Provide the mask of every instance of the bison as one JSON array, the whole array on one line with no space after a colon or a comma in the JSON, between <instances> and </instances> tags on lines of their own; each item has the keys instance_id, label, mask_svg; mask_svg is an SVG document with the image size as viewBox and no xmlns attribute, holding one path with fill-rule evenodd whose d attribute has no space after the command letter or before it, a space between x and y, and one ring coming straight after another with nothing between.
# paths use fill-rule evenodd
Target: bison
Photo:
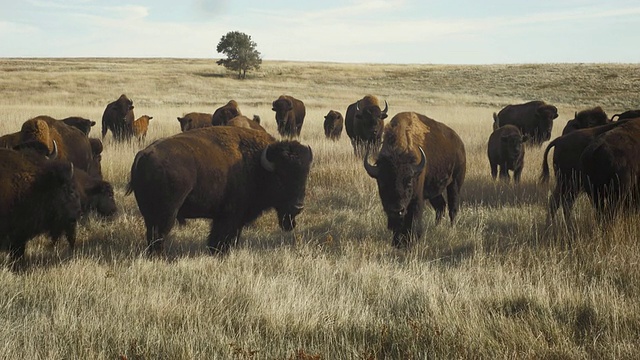
<instances>
[{"instance_id":1,"label":"bison","mask_svg":"<svg viewBox=\"0 0 640 360\"><path fill-rule=\"evenodd\" d=\"M73 176L78 192L80 199L82 212L85 216L90 213L96 213L102 217L111 217L117 212L117 208L114 197L114 191L112 185L103 179L94 177L82 170L76 169Z\"/></svg>"},{"instance_id":2,"label":"bison","mask_svg":"<svg viewBox=\"0 0 640 360\"><path fill-rule=\"evenodd\" d=\"M195 112L191 112L186 114L182 117L177 117L177 119L180 124L181 130L182 132L190 130L199 128L212 126L212 114L206 113Z\"/></svg>"},{"instance_id":3,"label":"bison","mask_svg":"<svg viewBox=\"0 0 640 360\"><path fill-rule=\"evenodd\" d=\"M257 122L243 115L241 115L233 118L227 122L227 126L233 126L246 128L256 130L262 131L266 132L266 130Z\"/></svg>"},{"instance_id":4,"label":"bison","mask_svg":"<svg viewBox=\"0 0 640 360\"><path fill-rule=\"evenodd\" d=\"M366 150L378 146L381 139L384 127L384 121L387 117L388 105L385 100L385 109L381 110L378 98L372 95L367 95L360 100L348 106L345 116L345 128L354 148L356 155L361 154L363 149Z\"/></svg>"},{"instance_id":5,"label":"bison","mask_svg":"<svg viewBox=\"0 0 640 360\"><path fill-rule=\"evenodd\" d=\"M587 146L580 157L580 162L583 172L583 187L589 196L601 221L611 220L622 209L638 209L640 194L640 148L640 118L629 119L615 128L601 135Z\"/></svg>"},{"instance_id":6,"label":"bison","mask_svg":"<svg viewBox=\"0 0 640 360\"><path fill-rule=\"evenodd\" d=\"M150 120L154 117L146 115L144 115L133 121L132 127L133 135L140 141L144 141L147 133Z\"/></svg>"},{"instance_id":7,"label":"bison","mask_svg":"<svg viewBox=\"0 0 640 360\"><path fill-rule=\"evenodd\" d=\"M425 200L429 201L436 211L436 224L441 221L448 203L450 221L454 222L458 210L460 190L466 174L466 156L463 142L454 130L426 116L412 112L403 112L394 116L384 129L382 146L375 165L369 164L367 151L364 157L364 167L369 176L376 179L380 198L388 221L387 226L393 233L393 246L402 247L421 237L423 232L422 214ZM447 202L442 194L446 190Z\"/></svg>"},{"instance_id":8,"label":"bison","mask_svg":"<svg viewBox=\"0 0 640 360\"><path fill-rule=\"evenodd\" d=\"M558 117L557 109L554 105L547 104L543 101L531 101L523 104L509 105L505 107L498 113L493 113L494 121L494 129L501 126L509 124L517 126L523 134L528 136L532 143L536 145L540 145L545 141L550 139L553 126L553 120Z\"/></svg>"},{"instance_id":9,"label":"bison","mask_svg":"<svg viewBox=\"0 0 640 360\"><path fill-rule=\"evenodd\" d=\"M336 141L340 139L343 130L343 126L344 120L342 115L339 111L330 110L325 116L323 125L324 131L326 138Z\"/></svg>"},{"instance_id":10,"label":"bison","mask_svg":"<svg viewBox=\"0 0 640 360\"><path fill-rule=\"evenodd\" d=\"M8 246L10 260L15 265L24 255L27 241L40 234L49 234L55 241L64 233L71 248L75 245L76 224L81 212L81 205L76 185L73 179L74 169L73 164L63 160L47 160L43 155L43 151L37 151L24 145L29 143L22 143L19 150L7 149L0 149L0 240ZM42 148L46 154L49 150L38 142L31 143Z\"/></svg>"},{"instance_id":11,"label":"bison","mask_svg":"<svg viewBox=\"0 0 640 360\"><path fill-rule=\"evenodd\" d=\"M211 123L214 126L227 125L227 122L233 118L242 114L238 106L238 103L234 100L230 100L228 103L216 109L212 116Z\"/></svg>"},{"instance_id":12,"label":"bison","mask_svg":"<svg viewBox=\"0 0 640 360\"><path fill-rule=\"evenodd\" d=\"M93 158L93 152L90 140L84 133L75 127L66 124L49 116L44 115L40 115L23 123L21 131L21 142L35 141L39 141L46 145L52 150L54 140L56 141L60 158L71 162L78 168L90 172L95 172L91 167L95 165Z\"/></svg>"},{"instance_id":13,"label":"bison","mask_svg":"<svg viewBox=\"0 0 640 360\"><path fill-rule=\"evenodd\" d=\"M306 185L312 159L311 148L296 141L276 141L272 136L265 132L230 126L215 126L194 131L184 132L155 142L136 154L131 170L131 175L126 194L133 192L146 226L146 237L150 252L162 252L163 241L173 227L175 219L198 218L212 219L207 248L213 253L224 253L239 237L244 226L253 221L266 210L275 208L279 225L283 230L290 231L296 226L295 217L303 210Z\"/></svg>"},{"instance_id":14,"label":"bison","mask_svg":"<svg viewBox=\"0 0 640 360\"><path fill-rule=\"evenodd\" d=\"M574 119L568 121L562 132L562 135L565 135L570 132L580 129L588 128L603 125L605 125L611 121L607 115L601 107L594 107L594 108L581 111L574 114Z\"/></svg>"},{"instance_id":15,"label":"bison","mask_svg":"<svg viewBox=\"0 0 640 360\"><path fill-rule=\"evenodd\" d=\"M96 122L91 120L80 117L68 117L60 120L61 121L70 126L75 127L81 131L88 136L92 127L96 125Z\"/></svg>"},{"instance_id":16,"label":"bison","mask_svg":"<svg viewBox=\"0 0 640 360\"><path fill-rule=\"evenodd\" d=\"M113 136L116 141L129 141L133 135L132 126L135 117L133 109L134 109L133 101L128 98L124 93L118 99L108 104L103 112L102 121L102 139L104 139L108 130L111 130Z\"/></svg>"},{"instance_id":17,"label":"bison","mask_svg":"<svg viewBox=\"0 0 640 360\"><path fill-rule=\"evenodd\" d=\"M568 226L572 226L571 214L573 205L582 188L582 170L580 164L580 159L585 148L599 136L624 123L623 121L619 121L599 126L576 130L555 139L548 144L544 152L542 167L541 182L546 183L549 181L549 168L547 159L549 151L555 147L553 158L553 166L556 179L556 183L548 202L548 209L547 224L551 225L557 210L562 205L565 221Z\"/></svg>"},{"instance_id":18,"label":"bison","mask_svg":"<svg viewBox=\"0 0 640 360\"><path fill-rule=\"evenodd\" d=\"M493 179L497 178L499 168L500 179L509 181L509 170L513 171L514 181L519 183L524 164L525 149L523 144L527 139L527 135L523 136L521 132L516 126L510 125L505 125L493 131L489 138L487 151L491 170L491 175Z\"/></svg>"},{"instance_id":19,"label":"bison","mask_svg":"<svg viewBox=\"0 0 640 360\"><path fill-rule=\"evenodd\" d=\"M304 103L300 100L288 95L282 95L272 103L272 109L275 113L275 121L276 119L278 133L282 136L290 136L288 137L300 136L301 131L306 113L306 109Z\"/></svg>"}]
</instances>

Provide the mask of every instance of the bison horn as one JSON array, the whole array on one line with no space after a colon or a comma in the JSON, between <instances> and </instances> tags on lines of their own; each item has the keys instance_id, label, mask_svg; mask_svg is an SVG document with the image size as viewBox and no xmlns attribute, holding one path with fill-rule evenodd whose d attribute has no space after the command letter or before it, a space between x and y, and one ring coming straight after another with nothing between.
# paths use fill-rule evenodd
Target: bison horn
<instances>
[{"instance_id":1,"label":"bison horn","mask_svg":"<svg viewBox=\"0 0 640 360\"><path fill-rule=\"evenodd\" d=\"M356 103L356 111L360 112L358 111L360 111L359 104L359 99Z\"/></svg>"},{"instance_id":2,"label":"bison horn","mask_svg":"<svg viewBox=\"0 0 640 360\"><path fill-rule=\"evenodd\" d=\"M426 156L422 148L420 146L419 148L421 155L421 160L419 164L414 168L414 170L416 174L420 174L424 168L426 164Z\"/></svg>"},{"instance_id":3,"label":"bison horn","mask_svg":"<svg viewBox=\"0 0 640 360\"><path fill-rule=\"evenodd\" d=\"M385 107L383 111L382 109L382 114L386 114L388 110L388 104L386 100L385 101Z\"/></svg>"},{"instance_id":4,"label":"bison horn","mask_svg":"<svg viewBox=\"0 0 640 360\"><path fill-rule=\"evenodd\" d=\"M267 151L269 147L268 145L262 152L261 155L261 166L266 170L270 172L274 172L275 170L275 164L267 159Z\"/></svg>"},{"instance_id":5,"label":"bison horn","mask_svg":"<svg viewBox=\"0 0 640 360\"><path fill-rule=\"evenodd\" d=\"M74 166L72 162L70 162L70 178L73 178L74 170Z\"/></svg>"},{"instance_id":6,"label":"bison horn","mask_svg":"<svg viewBox=\"0 0 640 360\"><path fill-rule=\"evenodd\" d=\"M57 158L58 156L58 151L57 144L55 140L53 140L53 149L47 157L49 159L53 160Z\"/></svg>"},{"instance_id":7,"label":"bison horn","mask_svg":"<svg viewBox=\"0 0 640 360\"><path fill-rule=\"evenodd\" d=\"M369 153L369 149L367 149L367 150L364 157L364 165L365 169L369 176L375 179L378 177L379 173L379 169L377 166L373 165L368 162Z\"/></svg>"}]
</instances>

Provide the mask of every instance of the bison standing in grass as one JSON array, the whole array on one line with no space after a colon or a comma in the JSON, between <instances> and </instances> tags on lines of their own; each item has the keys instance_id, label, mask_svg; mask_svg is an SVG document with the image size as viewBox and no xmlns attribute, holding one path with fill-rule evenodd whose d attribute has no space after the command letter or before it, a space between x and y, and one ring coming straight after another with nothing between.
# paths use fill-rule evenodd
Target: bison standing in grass
<instances>
[{"instance_id":1,"label":"bison standing in grass","mask_svg":"<svg viewBox=\"0 0 640 360\"><path fill-rule=\"evenodd\" d=\"M436 211L436 222L440 223L448 204L450 220L453 224L458 211L460 190L465 178L466 170L466 155L464 145L457 133L445 125L423 115L411 112L398 113L385 127L382 146L375 165L368 163L368 151L364 157L364 166L368 174L377 181L379 195L388 220L388 228L393 231L393 246L401 247L422 236L424 203L427 199ZM443 194L446 190L447 202Z\"/></svg>"},{"instance_id":2,"label":"bison standing in grass","mask_svg":"<svg viewBox=\"0 0 640 360\"><path fill-rule=\"evenodd\" d=\"M304 208L305 190L312 159L312 150L296 141L276 141L272 136L265 132L230 126L214 126L196 131L183 132L168 138L156 141L137 154L132 165L127 194L133 192L146 226L146 237L150 251L161 253L164 239L172 229L176 219L197 218L207 218L212 220L207 246L212 253L224 253L240 237L242 229L268 209L276 209L278 223L283 230L290 231L296 226L295 218Z\"/></svg>"},{"instance_id":3,"label":"bison standing in grass","mask_svg":"<svg viewBox=\"0 0 640 360\"><path fill-rule=\"evenodd\" d=\"M288 95L282 95L272 103L272 109L275 113L275 121L276 119L278 133L282 136L294 137L300 135L306 113L306 109L304 103L300 100Z\"/></svg>"},{"instance_id":4,"label":"bison standing in grass","mask_svg":"<svg viewBox=\"0 0 640 360\"><path fill-rule=\"evenodd\" d=\"M108 104L103 112L102 121L102 139L104 139L108 130L111 130L113 136L116 141L126 141L130 140L133 134L132 129L132 124L135 118L133 110L134 109L133 102L123 93L118 99Z\"/></svg>"},{"instance_id":5,"label":"bison standing in grass","mask_svg":"<svg viewBox=\"0 0 640 360\"><path fill-rule=\"evenodd\" d=\"M75 245L76 224L81 212L81 206L77 188L73 178L74 170L72 163L62 160L47 160L44 155L49 151L40 142L20 144L21 150L0 149L0 241L8 247L10 260L14 263L24 256L27 241L40 234L49 234L55 241L64 233L71 247ZM33 143L34 149L28 146ZM34 148L39 148L37 152Z\"/></svg>"},{"instance_id":6,"label":"bison standing in grass","mask_svg":"<svg viewBox=\"0 0 640 360\"><path fill-rule=\"evenodd\" d=\"M336 141L340 139L343 129L344 120L342 115L339 111L330 110L324 118L323 128L324 128L325 137L332 140Z\"/></svg>"},{"instance_id":7,"label":"bison standing in grass","mask_svg":"<svg viewBox=\"0 0 640 360\"><path fill-rule=\"evenodd\" d=\"M588 145L581 155L580 162L583 172L583 185L593 204L601 220L610 220L622 209L638 210L640 206L640 158L640 118L627 120L619 126L601 135Z\"/></svg>"},{"instance_id":8,"label":"bison standing in grass","mask_svg":"<svg viewBox=\"0 0 640 360\"><path fill-rule=\"evenodd\" d=\"M499 173L501 179L509 181L509 170L513 171L513 176L516 183L520 181L520 177L524 166L524 161L525 149L523 143L527 140L527 136L523 136L519 129L512 125L506 125L497 129L490 135L488 143L488 156L490 164L492 178L496 179Z\"/></svg>"},{"instance_id":9,"label":"bison standing in grass","mask_svg":"<svg viewBox=\"0 0 640 360\"><path fill-rule=\"evenodd\" d=\"M386 101L384 109L381 109L379 101L377 97L372 95L368 95L348 106L345 116L345 128L353 146L355 154L361 156L364 150L369 150L373 147L377 147L382 137L384 126L384 121L387 117L388 105Z\"/></svg>"},{"instance_id":10,"label":"bison standing in grass","mask_svg":"<svg viewBox=\"0 0 640 360\"><path fill-rule=\"evenodd\" d=\"M494 129L509 124L517 126L523 134L528 136L532 143L536 145L540 145L545 141L550 139L553 126L553 120L558 117L557 109L554 105L547 104L543 101L532 101L522 104L509 105L505 107L498 113L494 113Z\"/></svg>"},{"instance_id":11,"label":"bison standing in grass","mask_svg":"<svg viewBox=\"0 0 640 360\"><path fill-rule=\"evenodd\" d=\"M216 126L227 125L227 122L233 118L242 114L239 108L238 103L234 100L230 100L228 103L216 109L213 114L211 120L211 125Z\"/></svg>"},{"instance_id":12,"label":"bison standing in grass","mask_svg":"<svg viewBox=\"0 0 640 360\"><path fill-rule=\"evenodd\" d=\"M144 115L137 119L133 122L132 127L133 135L141 142L145 140L148 131L149 123L153 118L152 116Z\"/></svg>"}]
</instances>

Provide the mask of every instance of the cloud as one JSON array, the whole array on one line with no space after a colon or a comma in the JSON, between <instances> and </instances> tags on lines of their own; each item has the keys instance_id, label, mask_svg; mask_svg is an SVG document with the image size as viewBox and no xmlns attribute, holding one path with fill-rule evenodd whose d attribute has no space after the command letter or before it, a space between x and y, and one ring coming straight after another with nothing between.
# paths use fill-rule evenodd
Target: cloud
<instances>
[{"instance_id":1,"label":"cloud","mask_svg":"<svg viewBox=\"0 0 640 360\"><path fill-rule=\"evenodd\" d=\"M218 15L224 13L228 10L229 6L229 0L195 0L195 7L198 13L203 13L209 16L214 15Z\"/></svg>"}]
</instances>

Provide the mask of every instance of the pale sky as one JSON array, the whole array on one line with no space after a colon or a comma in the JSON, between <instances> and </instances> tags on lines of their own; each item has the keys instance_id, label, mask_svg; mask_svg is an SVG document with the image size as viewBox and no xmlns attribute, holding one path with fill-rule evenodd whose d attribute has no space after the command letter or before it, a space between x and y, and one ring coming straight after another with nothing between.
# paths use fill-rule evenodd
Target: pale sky
<instances>
[{"instance_id":1,"label":"pale sky","mask_svg":"<svg viewBox=\"0 0 640 360\"><path fill-rule=\"evenodd\" d=\"M318 61L364 63L471 64L597 62L640 63L640 0L333 0L308 2L300 0L124 0L0 0L0 57L132 57L221 58L215 49L220 38L229 31L241 31L251 36L264 60Z\"/></svg>"}]
</instances>

